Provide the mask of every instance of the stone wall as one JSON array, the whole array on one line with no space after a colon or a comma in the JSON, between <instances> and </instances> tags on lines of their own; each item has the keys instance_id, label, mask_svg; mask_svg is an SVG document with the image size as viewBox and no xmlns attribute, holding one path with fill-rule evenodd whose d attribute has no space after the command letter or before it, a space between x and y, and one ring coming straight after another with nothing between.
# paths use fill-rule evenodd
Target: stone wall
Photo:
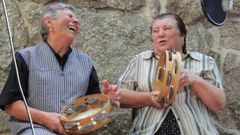
<instances>
[{"instance_id":1,"label":"stone wall","mask_svg":"<svg viewBox=\"0 0 240 135\"><path fill-rule=\"evenodd\" d=\"M188 32L187 41L187 46L188 50L202 52L215 58L219 67L223 80L226 96L227 94L227 103L225 109L219 113L211 114L220 133L226 135L235 135L240 134L240 104L239 100L240 94L239 90L240 86L240 32L240 1L234 1L234 6L233 11L229 13L227 21L223 26L219 27L214 26L207 21L202 12L200 0L183 0L179 1L175 0L77 0L60 0L77 6L77 15L80 20L80 32L76 41L73 46L89 54L92 58L101 82L104 79L108 79L111 83L115 83L123 71L125 70L126 66L133 55L147 49L151 49L150 33L149 29L152 19L156 14L166 12L173 12L179 14L183 19L187 25ZM28 46L32 43L36 43L40 41L39 30L39 19L43 6L55 0L6 0L6 2L15 50ZM0 92L6 80L10 66L11 58L12 60L5 20L1 2L0 13L0 88ZM129 127L131 119L131 113L126 109L115 109L115 114L111 123L105 126L103 130L104 134L125 134ZM0 110L0 133L8 130L7 121L8 115Z\"/></svg>"}]
</instances>

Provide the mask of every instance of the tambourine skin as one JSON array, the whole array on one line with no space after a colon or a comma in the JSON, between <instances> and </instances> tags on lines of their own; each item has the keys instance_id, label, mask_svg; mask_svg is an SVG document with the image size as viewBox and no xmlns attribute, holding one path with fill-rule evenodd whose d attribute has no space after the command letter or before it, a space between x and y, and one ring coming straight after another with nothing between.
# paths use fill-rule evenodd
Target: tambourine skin
<instances>
[{"instance_id":1,"label":"tambourine skin","mask_svg":"<svg viewBox=\"0 0 240 135\"><path fill-rule=\"evenodd\" d=\"M111 102L109 97L107 95L101 94L94 94L86 96L77 99L73 101L69 104L63 107L60 113L68 119L61 119L60 117L60 120L67 134L83 134L94 131L95 130L105 125L106 124L111 121L111 118L109 114L112 108Z\"/></svg>"},{"instance_id":2,"label":"tambourine skin","mask_svg":"<svg viewBox=\"0 0 240 135\"><path fill-rule=\"evenodd\" d=\"M182 72L182 64L181 55L179 52L175 52L167 51L165 53L161 55L158 61L158 62L156 70L156 75L153 81L153 86L152 84L153 90L160 91L160 95L155 99L162 104L160 105L168 104L172 104L178 91L179 87L180 75L181 70Z\"/></svg>"}]
</instances>

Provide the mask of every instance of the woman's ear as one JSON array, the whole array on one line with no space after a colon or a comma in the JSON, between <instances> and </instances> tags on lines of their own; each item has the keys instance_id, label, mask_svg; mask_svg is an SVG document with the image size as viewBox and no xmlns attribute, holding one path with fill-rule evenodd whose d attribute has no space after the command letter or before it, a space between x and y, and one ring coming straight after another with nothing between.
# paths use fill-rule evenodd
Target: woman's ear
<instances>
[{"instance_id":1,"label":"woman's ear","mask_svg":"<svg viewBox=\"0 0 240 135\"><path fill-rule=\"evenodd\" d=\"M52 26L52 20L48 17L47 17L43 19L43 23L49 28L53 27Z\"/></svg>"},{"instance_id":2,"label":"woman's ear","mask_svg":"<svg viewBox=\"0 0 240 135\"><path fill-rule=\"evenodd\" d=\"M181 42L184 44L185 35L182 35L181 38Z\"/></svg>"}]
</instances>

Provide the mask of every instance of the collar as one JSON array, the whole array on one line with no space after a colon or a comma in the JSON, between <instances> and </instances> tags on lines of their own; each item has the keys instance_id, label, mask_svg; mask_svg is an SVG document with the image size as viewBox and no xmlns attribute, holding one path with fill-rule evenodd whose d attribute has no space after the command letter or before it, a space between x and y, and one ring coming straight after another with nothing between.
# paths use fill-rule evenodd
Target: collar
<instances>
[{"instance_id":1,"label":"collar","mask_svg":"<svg viewBox=\"0 0 240 135\"><path fill-rule=\"evenodd\" d=\"M61 57L60 56L56 51L55 53L55 50L50 46L48 42L45 43L49 46L51 50L58 59L64 58L68 57L71 52L72 52L72 48L70 46L67 52Z\"/></svg>"},{"instance_id":2,"label":"collar","mask_svg":"<svg viewBox=\"0 0 240 135\"><path fill-rule=\"evenodd\" d=\"M198 54L199 53L193 52L191 52L186 55L189 55L185 58L188 59L186 58L191 58L195 60L200 61L201 59Z\"/></svg>"},{"instance_id":3,"label":"collar","mask_svg":"<svg viewBox=\"0 0 240 135\"><path fill-rule=\"evenodd\" d=\"M159 57L160 56L155 55L153 51L152 50L150 51L144 56L143 57L144 60L149 60L153 58L157 59L158 61ZM198 56L198 54L194 52L189 52L191 53L188 53L185 59L185 60L189 58L199 61L202 59Z\"/></svg>"},{"instance_id":4,"label":"collar","mask_svg":"<svg viewBox=\"0 0 240 135\"><path fill-rule=\"evenodd\" d=\"M143 57L144 60L149 60L153 58L157 59L158 61L159 57L156 55L155 55L153 51L150 51L145 55Z\"/></svg>"}]
</instances>

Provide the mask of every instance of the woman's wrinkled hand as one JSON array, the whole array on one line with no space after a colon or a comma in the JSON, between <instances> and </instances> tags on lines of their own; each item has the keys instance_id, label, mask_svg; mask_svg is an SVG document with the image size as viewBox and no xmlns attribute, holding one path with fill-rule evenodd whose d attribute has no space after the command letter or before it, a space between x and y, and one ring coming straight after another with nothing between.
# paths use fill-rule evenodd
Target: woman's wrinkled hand
<instances>
[{"instance_id":1,"label":"woman's wrinkled hand","mask_svg":"<svg viewBox=\"0 0 240 135\"><path fill-rule=\"evenodd\" d=\"M160 91L153 91L150 93L151 99L151 104L153 107L161 109L166 108L170 105L165 103L163 104L165 105L161 105L160 101L158 101L158 98L160 94Z\"/></svg>"},{"instance_id":2,"label":"woman's wrinkled hand","mask_svg":"<svg viewBox=\"0 0 240 135\"><path fill-rule=\"evenodd\" d=\"M180 81L179 86L181 90L183 87L184 87L192 85L195 81L197 76L192 72L185 70L183 70L180 75Z\"/></svg>"},{"instance_id":3,"label":"woman's wrinkled hand","mask_svg":"<svg viewBox=\"0 0 240 135\"><path fill-rule=\"evenodd\" d=\"M114 104L118 107L120 107L120 98L121 100L120 91L118 89L117 85L110 85L108 81L106 80L104 80L103 83L102 88L102 92L110 97Z\"/></svg>"},{"instance_id":4,"label":"woman's wrinkled hand","mask_svg":"<svg viewBox=\"0 0 240 135\"><path fill-rule=\"evenodd\" d=\"M58 113L50 112L45 112L43 123L40 123L46 127L51 131L58 134L63 135L67 135L67 134L64 129L60 121L60 117L62 119L67 119L64 116Z\"/></svg>"}]
</instances>

